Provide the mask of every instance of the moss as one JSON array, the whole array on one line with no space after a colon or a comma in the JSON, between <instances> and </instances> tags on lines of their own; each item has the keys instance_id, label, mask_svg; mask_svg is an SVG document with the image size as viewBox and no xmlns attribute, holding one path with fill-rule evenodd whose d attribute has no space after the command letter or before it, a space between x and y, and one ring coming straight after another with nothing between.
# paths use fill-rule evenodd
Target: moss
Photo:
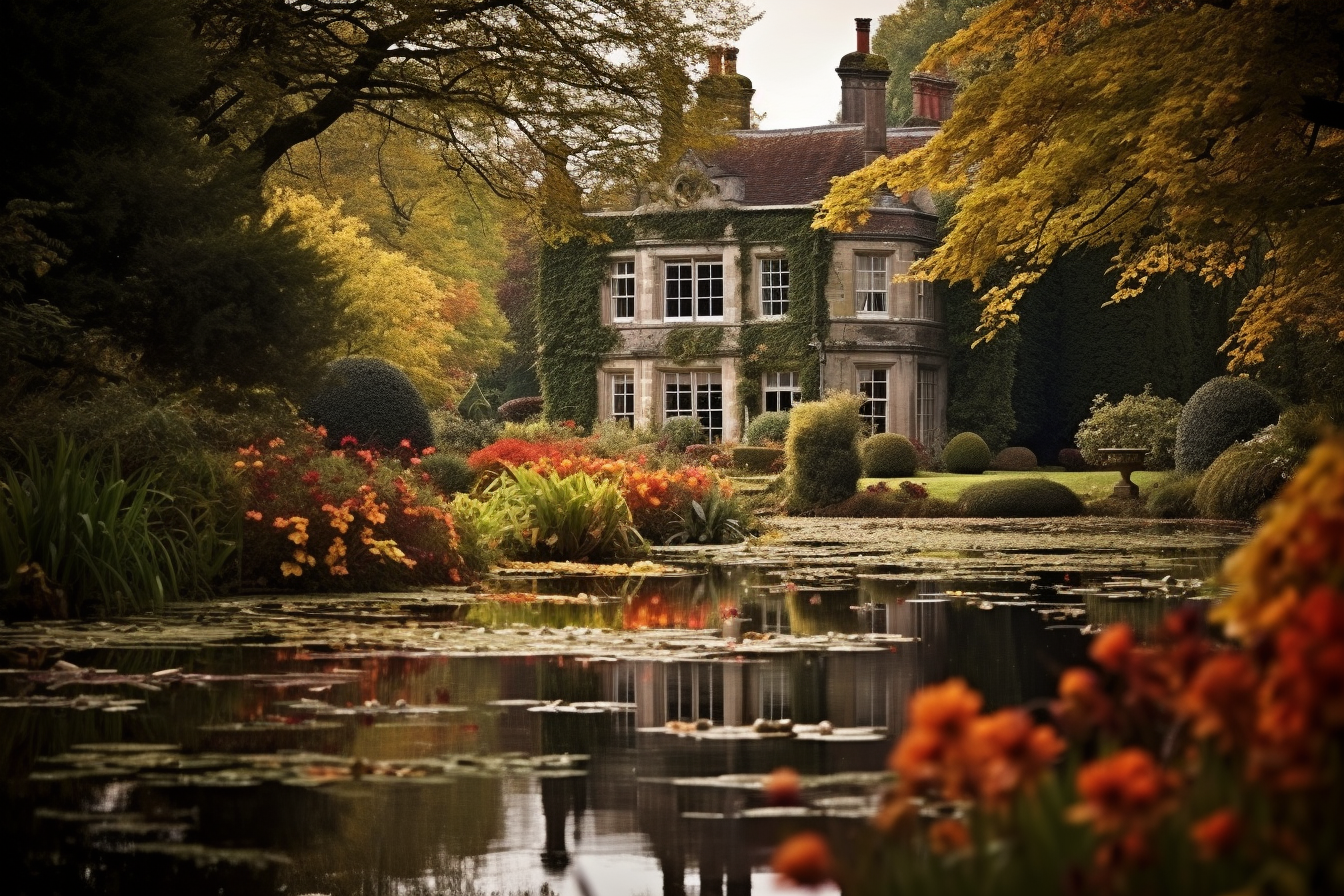
<instances>
[{"instance_id":1,"label":"moss","mask_svg":"<svg viewBox=\"0 0 1344 896\"><path fill-rule=\"evenodd\" d=\"M883 56L871 53L851 52L842 57L838 69L859 70L877 72L891 72L890 66L887 59Z\"/></svg>"},{"instance_id":2,"label":"moss","mask_svg":"<svg viewBox=\"0 0 1344 896\"><path fill-rule=\"evenodd\" d=\"M1062 484L1045 478L1013 478L990 481L972 486L964 491L959 502L959 510L968 517L1001 518L1075 516L1083 511L1083 503L1077 494Z\"/></svg>"}]
</instances>

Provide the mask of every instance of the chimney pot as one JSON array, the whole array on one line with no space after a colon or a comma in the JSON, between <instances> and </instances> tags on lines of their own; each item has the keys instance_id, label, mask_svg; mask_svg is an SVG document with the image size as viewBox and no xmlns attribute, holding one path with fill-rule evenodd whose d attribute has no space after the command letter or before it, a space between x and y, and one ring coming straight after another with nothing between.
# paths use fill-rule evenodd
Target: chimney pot
<instances>
[{"instance_id":1,"label":"chimney pot","mask_svg":"<svg viewBox=\"0 0 1344 896\"><path fill-rule=\"evenodd\" d=\"M708 74L714 76L722 74L723 70L723 48L719 47L710 47L707 52L708 62Z\"/></svg>"},{"instance_id":2,"label":"chimney pot","mask_svg":"<svg viewBox=\"0 0 1344 896\"><path fill-rule=\"evenodd\" d=\"M870 36L871 18L855 18L857 52L865 54L870 54Z\"/></svg>"},{"instance_id":3,"label":"chimney pot","mask_svg":"<svg viewBox=\"0 0 1344 896\"><path fill-rule=\"evenodd\" d=\"M737 61L739 50L735 47L726 47L723 53L723 69L725 74L733 75L737 73Z\"/></svg>"}]
</instances>

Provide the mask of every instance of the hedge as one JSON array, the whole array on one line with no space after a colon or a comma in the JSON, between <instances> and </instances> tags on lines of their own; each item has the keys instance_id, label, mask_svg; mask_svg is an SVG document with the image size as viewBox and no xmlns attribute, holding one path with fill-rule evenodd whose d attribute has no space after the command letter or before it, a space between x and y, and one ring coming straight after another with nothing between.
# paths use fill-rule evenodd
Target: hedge
<instances>
[{"instance_id":1,"label":"hedge","mask_svg":"<svg viewBox=\"0 0 1344 896\"><path fill-rule=\"evenodd\" d=\"M855 494L862 469L857 443L862 424L859 412L863 399L853 395L834 395L822 401L801 403L792 410L786 453L790 509L809 510L841 501Z\"/></svg>"},{"instance_id":2,"label":"hedge","mask_svg":"<svg viewBox=\"0 0 1344 896\"><path fill-rule=\"evenodd\" d=\"M1035 454L1030 449L1023 447L1008 447L999 452L992 460L990 469L1004 471L1027 471L1037 469L1039 465Z\"/></svg>"},{"instance_id":3,"label":"hedge","mask_svg":"<svg viewBox=\"0 0 1344 896\"><path fill-rule=\"evenodd\" d=\"M969 517L999 518L1012 517L1044 517L1073 516L1082 513L1084 506L1079 496L1063 484L1044 478L1004 478L973 485L963 492L958 506L961 513Z\"/></svg>"},{"instance_id":4,"label":"hedge","mask_svg":"<svg viewBox=\"0 0 1344 896\"><path fill-rule=\"evenodd\" d=\"M515 422L520 423L542 415L543 411L543 398L539 396L528 396L513 399L500 405L497 410L498 417L505 422Z\"/></svg>"},{"instance_id":5,"label":"hedge","mask_svg":"<svg viewBox=\"0 0 1344 896\"><path fill-rule=\"evenodd\" d=\"M767 447L745 446L740 446L733 449L732 456L733 466L754 472L766 473L773 472L776 464L784 455L783 449Z\"/></svg>"},{"instance_id":6,"label":"hedge","mask_svg":"<svg viewBox=\"0 0 1344 896\"><path fill-rule=\"evenodd\" d=\"M407 439L417 450L432 444L432 431L428 410L423 400L405 373L387 361L373 357L351 356L330 362L316 390L303 407L303 416L314 424L326 428L328 447L339 447L343 438L353 436L361 445L391 449Z\"/></svg>"},{"instance_id":7,"label":"hedge","mask_svg":"<svg viewBox=\"0 0 1344 896\"><path fill-rule=\"evenodd\" d=\"M942 456L943 464L947 472L954 473L979 474L985 472L993 460L987 444L981 437L973 433L965 432L954 437L945 447Z\"/></svg>"},{"instance_id":8,"label":"hedge","mask_svg":"<svg viewBox=\"0 0 1344 896\"><path fill-rule=\"evenodd\" d=\"M1193 473L1205 469L1230 446L1249 438L1261 429L1276 422L1279 414L1279 404L1264 387L1248 379L1228 376L1216 378L1204 384L1191 397L1182 410L1177 427L1175 457L1177 470L1182 473Z\"/></svg>"},{"instance_id":9,"label":"hedge","mask_svg":"<svg viewBox=\"0 0 1344 896\"><path fill-rule=\"evenodd\" d=\"M861 455L864 474L871 478L909 477L915 474L918 463L916 448L906 436L893 433L879 433L863 441Z\"/></svg>"}]
</instances>

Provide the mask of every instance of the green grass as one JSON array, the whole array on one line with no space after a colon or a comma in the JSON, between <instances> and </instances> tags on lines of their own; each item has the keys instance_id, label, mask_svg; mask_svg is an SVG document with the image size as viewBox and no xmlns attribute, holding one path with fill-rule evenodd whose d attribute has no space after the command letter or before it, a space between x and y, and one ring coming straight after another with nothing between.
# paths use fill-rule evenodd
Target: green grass
<instances>
[{"instance_id":1,"label":"green grass","mask_svg":"<svg viewBox=\"0 0 1344 896\"><path fill-rule=\"evenodd\" d=\"M1086 501L1110 497L1113 486L1119 481L1119 473L1111 471L1074 472L1038 470L1021 472L991 471L980 475L921 472L910 478L876 479L861 479L859 485L860 490L883 480L895 489L903 480L918 483L927 488L931 497L955 502L967 487L999 477L1006 478L1021 478L1042 477L1064 484ZM1146 489L1169 474L1140 471L1133 474L1131 478L1140 488L1141 496L1146 495Z\"/></svg>"}]
</instances>

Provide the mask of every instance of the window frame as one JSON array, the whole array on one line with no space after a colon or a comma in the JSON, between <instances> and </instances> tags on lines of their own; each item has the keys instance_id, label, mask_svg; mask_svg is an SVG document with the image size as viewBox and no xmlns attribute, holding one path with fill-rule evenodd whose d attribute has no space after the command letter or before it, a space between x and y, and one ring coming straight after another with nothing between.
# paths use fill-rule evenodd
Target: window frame
<instances>
[{"instance_id":1,"label":"window frame","mask_svg":"<svg viewBox=\"0 0 1344 896\"><path fill-rule=\"evenodd\" d=\"M939 367L928 365L918 365L916 375L916 403L915 426L917 439L925 446L933 444L938 435L937 416L941 371Z\"/></svg>"},{"instance_id":2,"label":"window frame","mask_svg":"<svg viewBox=\"0 0 1344 896\"><path fill-rule=\"evenodd\" d=\"M630 371L615 371L608 374L609 419L616 422L626 422L634 429L636 416L636 382L634 373ZM620 411L620 398L626 398L628 402L628 411ZM618 387L628 387L628 393L623 395L618 392Z\"/></svg>"},{"instance_id":3,"label":"window frame","mask_svg":"<svg viewBox=\"0 0 1344 896\"><path fill-rule=\"evenodd\" d=\"M758 294L760 306L760 314L763 319L780 319L788 315L790 307L790 297L791 281L788 257L780 255L758 256L757 272L759 280ZM778 290L783 295L770 298L766 298L769 290ZM779 312L773 312L767 310L771 304L783 307ZM770 271L765 268L773 263L780 266L779 270ZM771 278L781 278L782 282L771 282Z\"/></svg>"},{"instance_id":4,"label":"window frame","mask_svg":"<svg viewBox=\"0 0 1344 896\"><path fill-rule=\"evenodd\" d=\"M889 423L891 396L891 368L887 366L856 366L856 392L864 396L865 400L859 412L861 417L868 425L869 434L875 434L889 432ZM877 384L876 374L881 374L882 394L880 398L873 395L873 390L865 392L864 374L870 375L870 384ZM869 411L869 407L877 402L881 402L881 413L880 418Z\"/></svg>"},{"instance_id":5,"label":"window frame","mask_svg":"<svg viewBox=\"0 0 1344 896\"><path fill-rule=\"evenodd\" d=\"M727 288L727 267L721 257L666 258L660 259L662 267L662 321L680 323L701 321L712 322L723 322L726 316ZM675 281L669 275L669 267L689 267L689 278L676 277L675 282L688 283L689 295L668 296L669 284ZM669 305L672 301L680 303L689 302L690 316L668 315ZM713 283L716 278L718 285L718 295L702 295L702 283ZM702 277L701 269L718 267L718 277ZM709 303L710 313L701 313L701 302ZM713 303L716 298L718 303L718 314L713 313Z\"/></svg>"},{"instance_id":6,"label":"window frame","mask_svg":"<svg viewBox=\"0 0 1344 896\"><path fill-rule=\"evenodd\" d=\"M724 437L725 409L722 371L717 369L662 370L662 395L661 410L663 424L678 417L694 417L700 420L709 442L721 442ZM669 385L674 382L677 386L678 406L673 413L669 406ZM683 377L688 388L682 391ZM713 406L717 396L717 407Z\"/></svg>"},{"instance_id":7,"label":"window frame","mask_svg":"<svg viewBox=\"0 0 1344 896\"><path fill-rule=\"evenodd\" d=\"M892 301L891 288L891 253L856 251L854 255L854 306L856 316L877 317L890 317ZM880 262L882 267L880 280L875 280L876 270L863 270L860 265L865 262L872 263ZM871 302L872 296L881 295L882 307L879 311L863 307ZM880 291L873 288L878 281L883 286ZM867 277L865 287L861 277Z\"/></svg>"},{"instance_id":8,"label":"window frame","mask_svg":"<svg viewBox=\"0 0 1344 896\"><path fill-rule=\"evenodd\" d=\"M635 320L637 312L637 293L636 264L634 259L616 259L611 261L608 279L608 293L611 303L610 310L612 323L629 323ZM629 295L618 294L617 281L629 281ZM623 300L629 300L629 316L618 313ZM628 273L620 269L625 266L629 267Z\"/></svg>"},{"instance_id":9,"label":"window frame","mask_svg":"<svg viewBox=\"0 0 1344 896\"><path fill-rule=\"evenodd\" d=\"M768 371L762 374L762 410L767 413L781 411L788 411L801 402L801 395L798 371ZM782 408L778 406L780 402L778 396L789 395L788 406ZM786 375L792 378L792 382L787 385L781 383L780 378ZM776 408L770 408L770 399L771 395L776 396ZM775 383L770 382L771 377L775 377Z\"/></svg>"}]
</instances>

